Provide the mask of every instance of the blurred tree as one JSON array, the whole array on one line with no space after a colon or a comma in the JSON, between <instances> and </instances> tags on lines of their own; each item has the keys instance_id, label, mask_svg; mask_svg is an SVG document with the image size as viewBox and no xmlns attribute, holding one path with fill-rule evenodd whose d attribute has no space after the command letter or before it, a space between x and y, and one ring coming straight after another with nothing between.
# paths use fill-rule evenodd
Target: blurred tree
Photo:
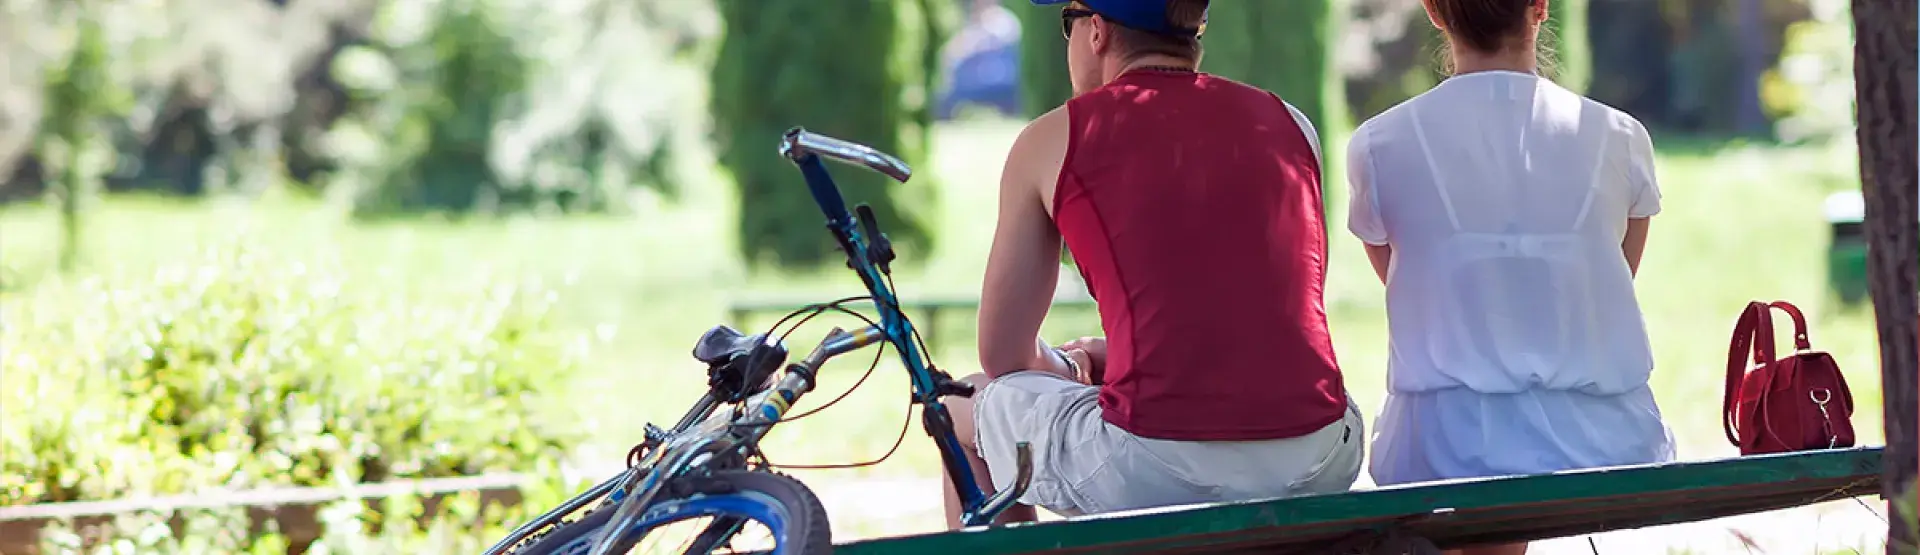
<instances>
[{"instance_id":1,"label":"blurred tree","mask_svg":"<svg viewBox=\"0 0 1920 555\"><path fill-rule=\"evenodd\" d=\"M508 99L526 90L530 63L504 29L497 9L490 3L448 1L439 5L416 70L426 77L403 118L399 147L416 153L408 163L392 169L385 180L361 206L362 212L440 208L463 213L483 203L497 202L505 187L493 175L488 151L495 125L507 117Z\"/></svg>"},{"instance_id":2,"label":"blurred tree","mask_svg":"<svg viewBox=\"0 0 1920 555\"><path fill-rule=\"evenodd\" d=\"M916 144L912 150L923 153L915 158L924 158L924 153L930 151L933 127L936 121L935 98L941 86L940 79L943 47L954 34L961 19L959 11L951 0L919 0L906 11L913 17L902 28L915 30L915 56L907 71L917 73L918 78L908 103L914 125L917 129Z\"/></svg>"},{"instance_id":3,"label":"blurred tree","mask_svg":"<svg viewBox=\"0 0 1920 555\"><path fill-rule=\"evenodd\" d=\"M1335 152L1351 123L1342 77L1335 64L1336 47L1348 13L1345 0L1221 1L1212 4L1204 40L1205 50L1201 67L1207 71L1270 90L1303 112L1315 126L1326 152Z\"/></svg>"},{"instance_id":4,"label":"blurred tree","mask_svg":"<svg viewBox=\"0 0 1920 555\"><path fill-rule=\"evenodd\" d=\"M828 260L837 249L829 235L821 230L823 219L796 170L775 151L782 133L795 125L899 154L905 126L914 120L903 98L903 83L918 81L919 75L903 75L898 60L903 21L896 3L861 0L818 0L807 2L766 2L758 0L719 0L718 7L726 30L712 74L712 112L720 161L738 186L739 249L750 264L767 260L785 267L812 266ZM920 255L931 243L923 223L904 210L910 190L866 170L846 170L843 166L832 169L849 204L871 203L885 231L899 245L903 257Z\"/></svg>"},{"instance_id":5,"label":"blurred tree","mask_svg":"<svg viewBox=\"0 0 1920 555\"><path fill-rule=\"evenodd\" d=\"M1589 17L1588 0L1552 0L1548 5L1550 14L1548 24L1553 40L1550 45L1554 53L1554 80L1561 85L1576 92L1585 93L1592 79L1592 45L1589 33Z\"/></svg>"},{"instance_id":6,"label":"blurred tree","mask_svg":"<svg viewBox=\"0 0 1920 555\"><path fill-rule=\"evenodd\" d=\"M1035 6L1028 0L1006 0L1007 7L1018 15L1021 22L1020 67L1019 75L1021 90L1022 111L1030 117L1041 115L1060 106L1073 95L1066 59L1066 42L1062 36L1059 10Z\"/></svg>"},{"instance_id":7,"label":"blurred tree","mask_svg":"<svg viewBox=\"0 0 1920 555\"><path fill-rule=\"evenodd\" d=\"M700 34L704 2L669 0L641 5L615 0L596 0L559 7L534 0L424 0L383 5L366 46L346 46L332 61L331 72L348 92L349 115L336 121L324 143L343 170L336 183L357 192L356 214L371 216L428 211L456 212L596 211L621 209L636 184L671 194L671 148L681 136L698 136L685 84L695 76L681 57Z\"/></svg>"},{"instance_id":8,"label":"blurred tree","mask_svg":"<svg viewBox=\"0 0 1920 555\"><path fill-rule=\"evenodd\" d=\"M64 59L48 67L44 80L45 104L36 153L40 160L50 166L57 183L52 189L59 202L63 237L59 264L65 271L74 268L83 250L83 211L86 204L101 186L102 177L112 168L113 158L111 141L105 129L108 120L124 113L130 102L126 92L111 74L111 54L108 34L103 28L95 2L74 2L62 10L74 34Z\"/></svg>"}]
</instances>

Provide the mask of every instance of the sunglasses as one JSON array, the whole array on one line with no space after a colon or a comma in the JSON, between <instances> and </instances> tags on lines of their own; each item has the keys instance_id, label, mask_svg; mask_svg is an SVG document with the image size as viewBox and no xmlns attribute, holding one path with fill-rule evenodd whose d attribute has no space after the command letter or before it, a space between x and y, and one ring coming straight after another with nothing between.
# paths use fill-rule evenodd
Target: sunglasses
<instances>
[{"instance_id":1,"label":"sunglasses","mask_svg":"<svg viewBox=\"0 0 1920 555\"><path fill-rule=\"evenodd\" d=\"M1096 12L1090 10L1074 8L1063 8L1061 12L1061 22L1063 38L1070 40L1074 24L1077 20L1098 15Z\"/></svg>"}]
</instances>

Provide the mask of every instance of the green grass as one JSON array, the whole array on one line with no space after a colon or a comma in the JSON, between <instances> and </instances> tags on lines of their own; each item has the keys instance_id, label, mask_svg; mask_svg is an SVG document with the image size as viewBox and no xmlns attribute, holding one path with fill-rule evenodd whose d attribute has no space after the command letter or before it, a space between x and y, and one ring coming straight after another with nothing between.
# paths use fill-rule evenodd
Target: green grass
<instances>
[{"instance_id":1,"label":"green grass","mask_svg":"<svg viewBox=\"0 0 1920 555\"><path fill-rule=\"evenodd\" d=\"M616 465L645 422L670 421L698 395L704 376L688 352L699 332L726 319L724 303L731 294L782 292L812 295L824 300L860 292L859 280L838 266L800 276L751 272L732 256L731 189L716 179L683 184L680 200L653 204L633 216L462 222L428 221L355 224L316 202L274 197L252 202L193 203L153 198L112 198L90 217L86 272L138 272L207 245L244 238L278 250L338 253L361 278L413 289L489 275L539 278L558 288L567 325L600 338L590 379L570 385L597 441L580 459ZM1637 286L1656 352L1655 390L1686 458L1734 455L1718 428L1729 327L1749 299L1788 299L1807 309L1815 347L1833 352L1851 382L1862 443L1882 443L1876 340L1869 310L1841 310L1825 291L1823 263L1826 231L1819 204L1828 192L1856 186L1854 153L1844 148L1707 148L1692 144L1664 153L1660 166L1666 209L1656 220ZM936 256L900 270L896 278L903 295L976 293L991 231L998 170L1016 129L1008 123L978 123L940 128L932 172L942 185ZM889 358L859 390L831 410L774 431L768 449L776 462L808 464L864 461L885 453L907 417L904 375ZM1371 416L1384 400L1385 334L1382 291L1356 241L1344 232L1343 207L1336 201L1327 303L1339 356L1356 398ZM12 290L45 278L56 258L57 225L51 210L31 204L0 210L0 276ZM938 458L916 423L898 454L884 464L859 470L799 471L804 480L841 480L858 476L935 477ZM952 315L933 353L940 365L959 375L975 370L970 315ZM830 364L820 388L800 410L834 397L860 377L869 353ZM1097 318L1064 315L1049 322L1045 333L1054 340L1098 332ZM796 333L793 350L805 352L827 325ZM753 329L771 324L771 318L733 325Z\"/></svg>"}]
</instances>

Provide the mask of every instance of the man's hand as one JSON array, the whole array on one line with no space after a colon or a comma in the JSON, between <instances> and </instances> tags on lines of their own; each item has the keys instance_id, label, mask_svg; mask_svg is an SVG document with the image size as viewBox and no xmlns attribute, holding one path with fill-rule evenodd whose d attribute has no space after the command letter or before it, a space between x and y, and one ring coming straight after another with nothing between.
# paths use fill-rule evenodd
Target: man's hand
<instances>
[{"instance_id":1,"label":"man's hand","mask_svg":"<svg viewBox=\"0 0 1920 555\"><path fill-rule=\"evenodd\" d=\"M1059 348L1063 351L1079 365L1083 373L1080 381L1092 385L1099 385L1102 381L1107 354L1107 345L1104 337L1083 337L1063 343Z\"/></svg>"}]
</instances>

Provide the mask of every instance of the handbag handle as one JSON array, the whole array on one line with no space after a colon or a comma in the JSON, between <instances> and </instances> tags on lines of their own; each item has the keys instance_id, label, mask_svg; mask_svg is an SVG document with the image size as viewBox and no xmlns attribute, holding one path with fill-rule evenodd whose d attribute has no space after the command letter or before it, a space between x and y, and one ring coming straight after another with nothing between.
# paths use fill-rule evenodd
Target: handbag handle
<instances>
[{"instance_id":1,"label":"handbag handle","mask_svg":"<svg viewBox=\"0 0 1920 555\"><path fill-rule=\"evenodd\" d=\"M1795 347L1797 352L1803 352L1812 350L1808 333L1807 322L1802 312L1794 305L1786 301L1774 301L1767 307L1780 309L1791 317L1795 328L1794 333Z\"/></svg>"}]
</instances>

